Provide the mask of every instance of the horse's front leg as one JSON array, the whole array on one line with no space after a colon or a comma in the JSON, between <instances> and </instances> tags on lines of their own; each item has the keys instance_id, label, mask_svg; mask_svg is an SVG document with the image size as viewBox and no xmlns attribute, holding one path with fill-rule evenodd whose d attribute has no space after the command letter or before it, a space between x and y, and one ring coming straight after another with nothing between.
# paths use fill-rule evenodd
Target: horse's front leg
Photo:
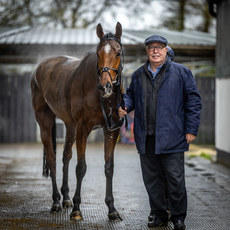
<instances>
[{"instance_id":1,"label":"horse's front leg","mask_svg":"<svg viewBox=\"0 0 230 230\"><path fill-rule=\"evenodd\" d=\"M77 155L77 162L76 171L77 183L75 195L74 194L73 200L74 206L72 211L70 215L70 218L73 220L81 220L83 219L82 214L80 210L81 196L81 189L82 181L86 173L86 169L87 167L85 159L85 157L86 143L89 132L86 126L87 125L78 124L77 126L76 135Z\"/></svg>"},{"instance_id":2,"label":"horse's front leg","mask_svg":"<svg viewBox=\"0 0 230 230\"><path fill-rule=\"evenodd\" d=\"M68 176L69 166L69 162L72 157L72 146L75 140L75 125L66 125L66 136L64 149L63 154L63 181L62 185L61 190L63 196L63 200L62 204L63 208L66 208L73 207L71 200L69 196Z\"/></svg>"},{"instance_id":3,"label":"horse's front leg","mask_svg":"<svg viewBox=\"0 0 230 230\"><path fill-rule=\"evenodd\" d=\"M111 132L105 129L104 130L104 135L105 137L104 142L105 162L105 166L106 186L106 191L105 202L108 207L109 211L108 216L110 221L111 220L122 220L122 219L117 211L114 206L113 190L113 186L112 179L113 181L114 161L114 150L119 133L119 130L118 130Z\"/></svg>"}]
</instances>

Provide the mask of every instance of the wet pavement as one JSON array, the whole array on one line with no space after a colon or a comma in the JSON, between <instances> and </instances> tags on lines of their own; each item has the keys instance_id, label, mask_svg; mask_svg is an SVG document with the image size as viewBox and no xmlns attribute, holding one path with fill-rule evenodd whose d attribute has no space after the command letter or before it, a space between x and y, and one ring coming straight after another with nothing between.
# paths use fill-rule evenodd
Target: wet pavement
<instances>
[{"instance_id":1,"label":"wet pavement","mask_svg":"<svg viewBox=\"0 0 230 230\"><path fill-rule=\"evenodd\" d=\"M80 221L73 221L69 219L71 209L65 209L60 213L54 214L50 214L50 210L52 202L51 193L51 180L42 177L42 144L20 144L6 145L0 144L0 229L18 230L25 229L75 229L136 230L149 229L147 226L147 217L149 213L148 197L142 181L139 158L134 145L125 145L117 144L115 152L114 180L113 181L115 206L124 220L121 221L110 222L107 217L107 207L104 202L105 187L103 144L88 144L86 156L87 168L87 172L82 184L82 202L81 209L84 220ZM185 222L188 230L226 230L230 229L230 169L200 157L191 157L186 156L186 181L188 196L188 214ZM69 175L70 196L73 197L75 191L76 181L75 176L76 154L76 150L73 148L73 157L70 163ZM62 175L62 161L61 163L63 145L59 144L57 151L57 176L59 189L61 187ZM197 151L201 152L199 146L190 150L186 155L197 153ZM155 228L163 230L172 230L173 226L170 222L167 227Z\"/></svg>"}]
</instances>

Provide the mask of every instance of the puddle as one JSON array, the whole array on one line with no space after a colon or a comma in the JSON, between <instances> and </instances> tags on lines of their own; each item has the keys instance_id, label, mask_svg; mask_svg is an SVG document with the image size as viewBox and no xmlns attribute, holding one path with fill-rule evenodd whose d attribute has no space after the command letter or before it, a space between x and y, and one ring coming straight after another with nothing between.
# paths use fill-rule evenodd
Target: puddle
<instances>
[{"instance_id":1,"label":"puddle","mask_svg":"<svg viewBox=\"0 0 230 230\"><path fill-rule=\"evenodd\" d=\"M194 168L195 171L205 171L205 169L203 168Z\"/></svg>"},{"instance_id":2,"label":"puddle","mask_svg":"<svg viewBox=\"0 0 230 230\"><path fill-rule=\"evenodd\" d=\"M189 167L193 168L194 166L195 168L195 164L194 163L190 163L186 162L185 164Z\"/></svg>"}]
</instances>

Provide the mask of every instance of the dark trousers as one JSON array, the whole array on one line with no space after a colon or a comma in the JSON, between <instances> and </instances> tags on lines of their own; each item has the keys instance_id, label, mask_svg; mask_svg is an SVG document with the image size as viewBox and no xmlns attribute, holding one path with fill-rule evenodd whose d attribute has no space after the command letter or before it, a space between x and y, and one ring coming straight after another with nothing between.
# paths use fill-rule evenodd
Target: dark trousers
<instances>
[{"instance_id":1,"label":"dark trousers","mask_svg":"<svg viewBox=\"0 0 230 230\"><path fill-rule=\"evenodd\" d=\"M183 221L186 216L187 208L187 196L185 184L184 163L184 152L177 153L165 154L156 155L154 151L155 147L155 136L147 136L146 145L147 154L140 154L141 167L143 179L149 198L151 210L151 213L160 216L167 216L167 209L165 199L165 183L167 183L168 197L168 204L171 214L171 220L182 219Z\"/></svg>"}]
</instances>

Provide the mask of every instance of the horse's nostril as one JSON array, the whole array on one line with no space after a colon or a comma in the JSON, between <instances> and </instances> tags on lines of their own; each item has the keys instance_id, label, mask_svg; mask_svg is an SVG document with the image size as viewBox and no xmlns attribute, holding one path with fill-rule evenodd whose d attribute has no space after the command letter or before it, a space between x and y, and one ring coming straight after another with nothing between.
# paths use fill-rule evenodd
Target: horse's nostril
<instances>
[{"instance_id":1,"label":"horse's nostril","mask_svg":"<svg viewBox=\"0 0 230 230\"><path fill-rule=\"evenodd\" d=\"M100 84L98 84L98 89L102 91L104 94L105 90L104 87Z\"/></svg>"},{"instance_id":2,"label":"horse's nostril","mask_svg":"<svg viewBox=\"0 0 230 230\"><path fill-rule=\"evenodd\" d=\"M106 88L111 88L111 83L109 81L106 85Z\"/></svg>"}]
</instances>

